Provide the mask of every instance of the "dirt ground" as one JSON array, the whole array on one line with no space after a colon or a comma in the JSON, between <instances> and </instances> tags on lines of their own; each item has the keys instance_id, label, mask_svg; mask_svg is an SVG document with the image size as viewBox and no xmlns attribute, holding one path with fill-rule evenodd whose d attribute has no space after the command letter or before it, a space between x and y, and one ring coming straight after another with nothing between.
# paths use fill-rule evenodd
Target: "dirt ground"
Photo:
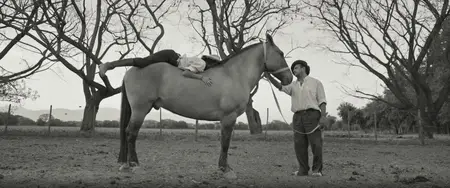
<instances>
[{"instance_id":1,"label":"dirt ground","mask_svg":"<svg viewBox=\"0 0 450 188\"><path fill-rule=\"evenodd\" d=\"M138 137L137 150L142 169L135 173L118 172L119 164L116 163L119 150L119 140L115 138L55 137L2 135L0 139L0 187L434 187L450 187L450 144L448 140L421 146L415 142L403 144L392 142L387 143L362 142L350 141L344 138L329 138L325 139L324 158L324 177L299 177L290 175L297 167L292 142L288 139L284 141L266 141L255 139L234 139L231 144L229 163L239 178L232 180L225 179L217 169L220 145L219 140L201 138L196 142L191 139L168 139L161 140L142 137Z\"/></svg>"}]
</instances>

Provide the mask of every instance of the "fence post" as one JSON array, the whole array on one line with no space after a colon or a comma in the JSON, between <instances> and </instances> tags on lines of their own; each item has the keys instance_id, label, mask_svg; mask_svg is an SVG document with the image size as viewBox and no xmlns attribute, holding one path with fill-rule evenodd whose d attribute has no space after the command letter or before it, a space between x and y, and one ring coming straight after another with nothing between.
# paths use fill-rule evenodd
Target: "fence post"
<instances>
[{"instance_id":1,"label":"fence post","mask_svg":"<svg viewBox=\"0 0 450 188\"><path fill-rule=\"evenodd\" d=\"M5 126L4 132L6 135L7 131L9 122L9 119L11 111L11 104L9 104L8 112L5 124Z\"/></svg>"},{"instance_id":2,"label":"fence post","mask_svg":"<svg viewBox=\"0 0 450 188\"><path fill-rule=\"evenodd\" d=\"M450 123L447 123L446 126L447 130L447 134L450 135L450 124L449 126Z\"/></svg>"},{"instance_id":3,"label":"fence post","mask_svg":"<svg viewBox=\"0 0 450 188\"><path fill-rule=\"evenodd\" d=\"M50 105L50 109L48 121L47 124L48 122L48 135L50 135L50 128L52 113L52 105Z\"/></svg>"},{"instance_id":4,"label":"fence post","mask_svg":"<svg viewBox=\"0 0 450 188\"><path fill-rule=\"evenodd\" d=\"M374 112L374 131L375 141L377 141L377 119L376 112Z\"/></svg>"},{"instance_id":5,"label":"fence post","mask_svg":"<svg viewBox=\"0 0 450 188\"><path fill-rule=\"evenodd\" d=\"M350 111L348 108L347 116L348 114L347 118L348 128L348 139L350 139L350 134L351 136L350 129Z\"/></svg>"},{"instance_id":6,"label":"fence post","mask_svg":"<svg viewBox=\"0 0 450 188\"><path fill-rule=\"evenodd\" d=\"M161 141L162 139L162 125L163 127L162 120L162 108L160 108L160 132L159 133Z\"/></svg>"},{"instance_id":7,"label":"fence post","mask_svg":"<svg viewBox=\"0 0 450 188\"><path fill-rule=\"evenodd\" d=\"M198 135L198 120L196 120L195 129L195 141L197 141Z\"/></svg>"},{"instance_id":8,"label":"fence post","mask_svg":"<svg viewBox=\"0 0 450 188\"><path fill-rule=\"evenodd\" d=\"M265 140L267 140L267 133L268 127L269 113L269 108L267 108L266 111L266 119L265 134Z\"/></svg>"}]
</instances>

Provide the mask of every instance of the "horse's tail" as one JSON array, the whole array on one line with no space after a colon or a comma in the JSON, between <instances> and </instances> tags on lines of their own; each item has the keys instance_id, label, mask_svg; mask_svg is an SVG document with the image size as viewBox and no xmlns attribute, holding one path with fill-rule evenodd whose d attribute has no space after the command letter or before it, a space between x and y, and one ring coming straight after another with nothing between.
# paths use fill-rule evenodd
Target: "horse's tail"
<instances>
[{"instance_id":1,"label":"horse's tail","mask_svg":"<svg viewBox=\"0 0 450 188\"><path fill-rule=\"evenodd\" d=\"M120 149L118 163L123 163L127 161L127 156L128 146L126 134L126 129L129 123L131 115L131 108L128 100L124 81L122 84L122 90L121 94L122 98L121 100L120 121Z\"/></svg>"}]
</instances>

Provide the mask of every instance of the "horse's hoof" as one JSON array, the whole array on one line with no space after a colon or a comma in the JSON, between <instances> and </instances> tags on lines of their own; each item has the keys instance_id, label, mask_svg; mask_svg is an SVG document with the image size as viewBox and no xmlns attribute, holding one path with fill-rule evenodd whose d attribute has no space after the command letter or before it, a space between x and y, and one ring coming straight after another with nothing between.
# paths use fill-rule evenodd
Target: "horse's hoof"
<instances>
[{"instance_id":1,"label":"horse's hoof","mask_svg":"<svg viewBox=\"0 0 450 188\"><path fill-rule=\"evenodd\" d=\"M224 177L227 179L237 179L237 176L235 172L231 170L229 170L229 171L224 173Z\"/></svg>"},{"instance_id":2,"label":"horse's hoof","mask_svg":"<svg viewBox=\"0 0 450 188\"><path fill-rule=\"evenodd\" d=\"M133 166L135 167L131 167L131 172L138 174L143 172L143 169L142 168L138 166Z\"/></svg>"},{"instance_id":3,"label":"horse's hoof","mask_svg":"<svg viewBox=\"0 0 450 188\"><path fill-rule=\"evenodd\" d=\"M124 164L120 166L119 171L122 172L129 172L130 170L130 166L128 164Z\"/></svg>"}]
</instances>

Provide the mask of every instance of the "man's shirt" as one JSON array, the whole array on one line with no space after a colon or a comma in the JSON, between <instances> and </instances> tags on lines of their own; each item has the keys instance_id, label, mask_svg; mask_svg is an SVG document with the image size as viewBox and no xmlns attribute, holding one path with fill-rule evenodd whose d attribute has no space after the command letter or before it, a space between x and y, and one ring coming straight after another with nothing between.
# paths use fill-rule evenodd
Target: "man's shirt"
<instances>
[{"instance_id":1,"label":"man's shirt","mask_svg":"<svg viewBox=\"0 0 450 188\"><path fill-rule=\"evenodd\" d=\"M282 86L281 91L282 91L291 96L291 111L295 113L296 111L311 109L315 109L320 111L320 104L326 103L326 98L323 85L320 81L312 77L306 76L304 79L302 86L298 80L297 80L286 86Z\"/></svg>"}]
</instances>

